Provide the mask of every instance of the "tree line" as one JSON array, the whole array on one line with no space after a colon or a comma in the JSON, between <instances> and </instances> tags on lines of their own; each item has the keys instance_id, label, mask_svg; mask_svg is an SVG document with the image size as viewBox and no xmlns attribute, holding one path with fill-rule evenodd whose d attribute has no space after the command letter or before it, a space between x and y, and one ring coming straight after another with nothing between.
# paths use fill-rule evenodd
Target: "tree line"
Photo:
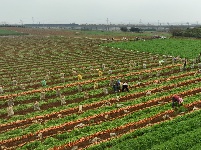
<instances>
[{"instance_id":1,"label":"tree line","mask_svg":"<svg viewBox=\"0 0 201 150\"><path fill-rule=\"evenodd\" d=\"M155 31L157 30L153 28L147 29L143 29L143 30L140 28L136 27L132 27L129 29L125 26L121 27L120 26L120 30L124 32L135 32L139 33L145 31Z\"/></svg>"},{"instance_id":2,"label":"tree line","mask_svg":"<svg viewBox=\"0 0 201 150\"><path fill-rule=\"evenodd\" d=\"M200 27L190 28L185 29L175 28L170 29L170 32L172 35L173 36L188 37L201 38L201 25Z\"/></svg>"}]
</instances>

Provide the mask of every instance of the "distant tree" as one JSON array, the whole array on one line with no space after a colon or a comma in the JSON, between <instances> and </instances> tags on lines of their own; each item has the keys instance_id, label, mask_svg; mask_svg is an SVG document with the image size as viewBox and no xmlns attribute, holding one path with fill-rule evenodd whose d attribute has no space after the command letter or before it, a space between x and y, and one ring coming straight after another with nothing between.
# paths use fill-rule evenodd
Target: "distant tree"
<instances>
[{"instance_id":1,"label":"distant tree","mask_svg":"<svg viewBox=\"0 0 201 150\"><path fill-rule=\"evenodd\" d=\"M143 29L143 31L156 31L156 29L154 28L150 28L146 29Z\"/></svg>"},{"instance_id":2,"label":"distant tree","mask_svg":"<svg viewBox=\"0 0 201 150\"><path fill-rule=\"evenodd\" d=\"M189 37L201 38L201 27L197 27L193 28L189 28L185 29L174 28L170 29L170 34L171 32L172 36L176 36Z\"/></svg>"},{"instance_id":3,"label":"distant tree","mask_svg":"<svg viewBox=\"0 0 201 150\"><path fill-rule=\"evenodd\" d=\"M120 30L124 32L127 32L128 30L128 28L126 27L121 27Z\"/></svg>"},{"instance_id":4,"label":"distant tree","mask_svg":"<svg viewBox=\"0 0 201 150\"><path fill-rule=\"evenodd\" d=\"M182 29L176 28L172 28L171 27L170 32L172 35L173 36L182 36L183 34Z\"/></svg>"},{"instance_id":5,"label":"distant tree","mask_svg":"<svg viewBox=\"0 0 201 150\"><path fill-rule=\"evenodd\" d=\"M132 32L136 32L138 33L142 30L139 28L135 27L131 27L130 31Z\"/></svg>"}]
</instances>

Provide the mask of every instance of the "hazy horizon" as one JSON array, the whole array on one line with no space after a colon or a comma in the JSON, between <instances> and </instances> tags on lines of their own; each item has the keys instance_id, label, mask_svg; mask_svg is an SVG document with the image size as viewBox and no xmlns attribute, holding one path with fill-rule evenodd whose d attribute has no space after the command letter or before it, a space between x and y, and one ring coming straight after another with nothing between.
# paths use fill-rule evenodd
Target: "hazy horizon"
<instances>
[{"instance_id":1,"label":"hazy horizon","mask_svg":"<svg viewBox=\"0 0 201 150\"><path fill-rule=\"evenodd\" d=\"M140 24L138 23L146 24L150 23L151 24L188 24L186 23L195 24L201 24L201 16L198 15L201 14L201 9L199 8L201 5L201 1L197 0L159 0L149 1L151 0L120 0L82 0L83 1L75 0L21 0L0 0L1 3L0 8L0 24L6 23L9 24L39 24L37 23L46 24L59 24L57 23L66 24L72 23L81 24L130 24Z\"/></svg>"}]
</instances>

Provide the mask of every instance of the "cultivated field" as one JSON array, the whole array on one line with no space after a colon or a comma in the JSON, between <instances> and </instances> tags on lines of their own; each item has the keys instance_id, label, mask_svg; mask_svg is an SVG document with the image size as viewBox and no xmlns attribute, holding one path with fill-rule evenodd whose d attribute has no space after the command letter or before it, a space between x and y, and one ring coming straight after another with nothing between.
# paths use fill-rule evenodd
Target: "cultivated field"
<instances>
[{"instance_id":1,"label":"cultivated field","mask_svg":"<svg viewBox=\"0 0 201 150\"><path fill-rule=\"evenodd\" d=\"M3 36L15 35L19 36L20 35L28 35L26 33L22 33L12 30L8 30L5 28L1 28L0 31L0 37Z\"/></svg>"},{"instance_id":2,"label":"cultivated field","mask_svg":"<svg viewBox=\"0 0 201 150\"><path fill-rule=\"evenodd\" d=\"M112 149L116 150L127 149L138 149L142 150L149 149L198 149L201 147L200 143L201 127L200 129L201 87L201 77L198 71L198 66L194 59L197 54L201 51L198 40L183 40L184 44L193 45L187 49L198 49L193 55L188 51L175 47L173 53L166 53L171 46L170 41L179 47L181 39L156 39L152 40L148 37L142 41L131 41L125 45L126 41L121 40L125 35L118 34L113 41L105 39L113 35L91 35L87 33L59 30L23 29L18 28L13 30L30 34L27 36L0 38L0 86L4 90L0 95L0 141L1 149L38 150L55 149L74 149ZM129 85L129 92L126 91L114 92L113 85L115 80L126 81ZM180 95L184 100L184 105L178 109L172 109L171 104L171 99L174 94ZM174 56L178 56L178 53L182 57L190 58L187 68L183 70L183 64L182 59L173 60ZM7 111L8 101L13 99L14 105L13 107L14 115L8 116ZM38 100L40 110L34 110L34 103ZM160 52L156 51L161 48L160 43L168 43ZM150 51L144 47L153 47L154 44L154 52ZM128 38L135 39L134 33L132 38L130 34ZM82 75L82 79L78 79L78 75ZM162 60L162 64L158 62Z\"/></svg>"}]
</instances>

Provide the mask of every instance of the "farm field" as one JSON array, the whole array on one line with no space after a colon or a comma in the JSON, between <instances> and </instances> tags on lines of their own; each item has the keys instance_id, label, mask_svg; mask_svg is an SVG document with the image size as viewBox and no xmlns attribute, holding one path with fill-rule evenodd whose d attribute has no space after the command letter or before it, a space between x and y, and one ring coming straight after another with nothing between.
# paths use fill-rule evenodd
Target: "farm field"
<instances>
[{"instance_id":1,"label":"farm field","mask_svg":"<svg viewBox=\"0 0 201 150\"><path fill-rule=\"evenodd\" d=\"M0 36L4 36L13 35L27 35L24 33L20 33L15 31L9 30L2 28L0 28Z\"/></svg>"},{"instance_id":2,"label":"farm field","mask_svg":"<svg viewBox=\"0 0 201 150\"><path fill-rule=\"evenodd\" d=\"M136 50L142 52L146 52L164 55L179 56L183 58L193 59L196 58L201 51L200 46L201 48L201 44L200 40L192 39L184 39L186 38L181 39L173 38L162 40L164 39L158 39L143 41L143 40L135 42L121 42L113 44L113 43L106 44L106 45L111 47L125 49L132 50Z\"/></svg>"},{"instance_id":3,"label":"farm field","mask_svg":"<svg viewBox=\"0 0 201 150\"><path fill-rule=\"evenodd\" d=\"M149 31L142 33L134 33L130 32L114 31L83 31L79 32L81 33L81 35L89 36L87 35L94 36L104 36L113 37L117 37L121 36L122 37L126 37L130 39L131 38L133 39L134 36L137 37L135 36L140 37L151 37L157 34L157 35L169 37L170 35L169 33L161 32L153 32Z\"/></svg>"},{"instance_id":4,"label":"farm field","mask_svg":"<svg viewBox=\"0 0 201 150\"><path fill-rule=\"evenodd\" d=\"M119 41L104 40L109 35L105 34L88 36L69 31L32 29L24 29L18 28L13 30L20 32L27 33L33 36L25 36L0 38L0 87L2 87L0 95L0 141L1 149L35 150L82 149L162 149L183 149L188 148L196 149L200 147L200 134L201 82L201 77L198 72L198 66L193 58L201 51L199 43L199 40L177 39L158 39L142 41ZM129 85L129 92L126 91L114 92L113 83L115 80L126 81ZM171 99L174 94L180 95L184 100L184 105L177 110L171 108ZM191 59L184 71L182 59L174 62L173 57L179 55ZM9 101L14 101L13 107L14 115L8 116L7 110ZM40 109L34 111L34 104L38 100ZM123 35L117 35L116 39L121 39ZM192 48L193 54L186 50ZM163 64L158 62L163 59ZM161 51L161 45L165 45ZM175 48L170 48L172 44ZM83 78L78 78L79 74Z\"/></svg>"}]
</instances>

